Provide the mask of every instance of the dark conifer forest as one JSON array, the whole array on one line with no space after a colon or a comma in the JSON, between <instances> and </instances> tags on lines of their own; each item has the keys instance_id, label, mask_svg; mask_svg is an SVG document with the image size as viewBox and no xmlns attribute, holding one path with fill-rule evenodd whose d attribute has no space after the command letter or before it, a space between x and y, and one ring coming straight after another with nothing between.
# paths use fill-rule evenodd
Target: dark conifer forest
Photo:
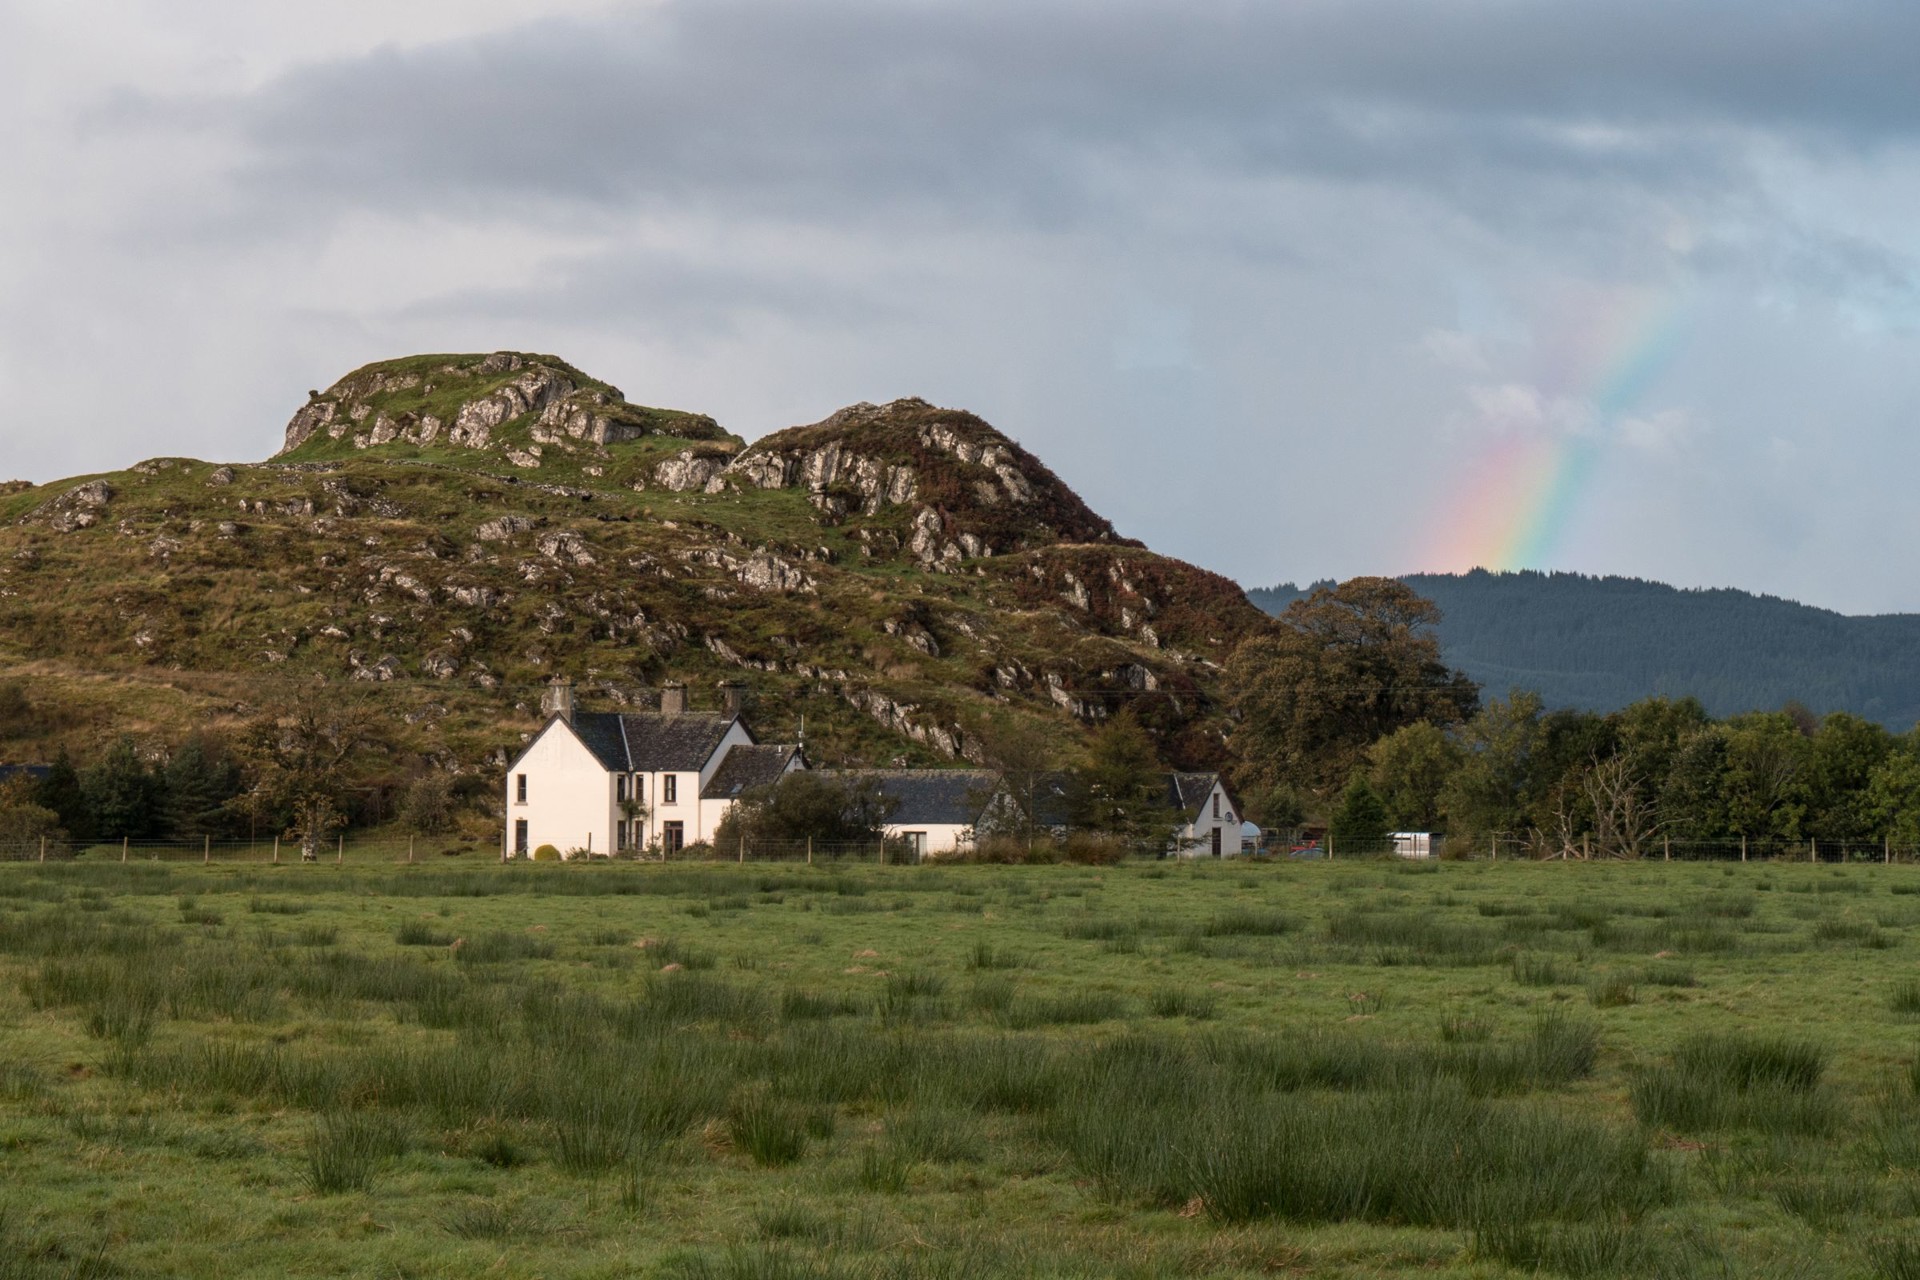
<instances>
[{"instance_id":1,"label":"dark conifer forest","mask_svg":"<svg viewBox=\"0 0 1920 1280\"><path fill-rule=\"evenodd\" d=\"M1467 574L1413 574L1401 579L1443 611L1438 630L1446 663L1461 670L1492 694L1518 687L1538 692L1548 706L1612 712L1648 696L1695 697L1716 717L1801 703L1816 714L1845 710L1903 732L1920 721L1920 615L1849 616L1774 597L1730 589L1688 590L1631 578L1528 571L1498 574L1478 569ZM1253 603L1276 615L1312 588L1285 584L1247 592Z\"/></svg>"}]
</instances>

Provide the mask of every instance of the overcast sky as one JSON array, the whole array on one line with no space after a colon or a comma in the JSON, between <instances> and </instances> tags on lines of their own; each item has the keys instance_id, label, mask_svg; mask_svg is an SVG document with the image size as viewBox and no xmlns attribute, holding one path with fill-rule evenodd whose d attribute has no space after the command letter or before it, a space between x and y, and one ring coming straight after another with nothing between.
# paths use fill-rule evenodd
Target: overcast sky
<instances>
[{"instance_id":1,"label":"overcast sky","mask_svg":"<svg viewBox=\"0 0 1920 1280\"><path fill-rule=\"evenodd\" d=\"M656 3L479 0L8 0L0 25L0 474L43 481L167 454L266 458L306 392L369 360L420 351L550 350L648 403L708 411L748 439L854 402L913 395L978 412L1034 450L1128 535L1246 582L1525 564L1766 591L1852 612L1920 610L1920 76L1920 5L1892 0L1191 0L1153 5L1122 0L660 0Z\"/></svg>"}]
</instances>

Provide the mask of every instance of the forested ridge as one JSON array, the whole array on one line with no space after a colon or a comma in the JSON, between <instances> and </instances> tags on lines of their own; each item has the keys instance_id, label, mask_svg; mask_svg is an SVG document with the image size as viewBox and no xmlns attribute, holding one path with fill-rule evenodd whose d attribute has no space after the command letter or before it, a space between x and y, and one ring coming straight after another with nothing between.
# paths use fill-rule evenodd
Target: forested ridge
<instances>
[{"instance_id":1,"label":"forested ridge","mask_svg":"<svg viewBox=\"0 0 1920 1280\"><path fill-rule=\"evenodd\" d=\"M1920 722L1920 615L1849 616L1771 596L1730 589L1681 589L1635 578L1527 571L1506 574L1477 570L1464 574L1417 574L1400 579L1439 607L1443 616L1437 630L1445 660L1492 693L1518 687L1538 692L1547 705L1611 712L1648 696L1693 696L1715 716L1800 703L1819 714L1842 709L1902 731ZM1282 585L1247 592L1253 603L1275 615L1313 589Z\"/></svg>"}]
</instances>

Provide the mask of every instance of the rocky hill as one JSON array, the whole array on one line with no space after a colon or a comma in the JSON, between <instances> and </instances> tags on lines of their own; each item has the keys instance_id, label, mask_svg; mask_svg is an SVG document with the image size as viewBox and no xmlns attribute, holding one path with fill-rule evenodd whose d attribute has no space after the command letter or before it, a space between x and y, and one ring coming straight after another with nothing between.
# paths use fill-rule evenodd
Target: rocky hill
<instances>
[{"instance_id":1,"label":"rocky hill","mask_svg":"<svg viewBox=\"0 0 1920 1280\"><path fill-rule=\"evenodd\" d=\"M273 460L247 466L158 457L121 472L45 485L0 487L0 679L24 679L38 712L31 724L0 725L0 758L40 756L124 725L158 742L196 723L232 720L297 683L377 691L406 745L447 768L484 769L537 723L540 687L560 672L582 682L585 705L642 705L669 679L695 686L696 702L723 681L747 684L764 732L805 735L817 761L937 763L980 755L980 725L997 713L1048 727L1069 750L1075 734L1127 702L1139 707L1172 765L1207 766L1223 756L1216 676L1235 642L1269 623L1232 582L1126 541L1034 456L978 417L913 400L857 405L747 445L704 415L631 405L619 390L549 356L506 353L422 356L370 365L307 397Z\"/></svg>"}]
</instances>

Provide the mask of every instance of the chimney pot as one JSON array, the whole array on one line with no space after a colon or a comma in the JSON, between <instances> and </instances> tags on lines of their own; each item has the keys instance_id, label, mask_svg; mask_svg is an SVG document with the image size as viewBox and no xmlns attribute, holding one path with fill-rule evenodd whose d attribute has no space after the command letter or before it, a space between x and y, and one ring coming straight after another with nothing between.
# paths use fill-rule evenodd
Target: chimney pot
<instances>
[{"instance_id":1,"label":"chimney pot","mask_svg":"<svg viewBox=\"0 0 1920 1280\"><path fill-rule=\"evenodd\" d=\"M661 693L661 713L667 715L683 715L687 710L685 685L676 683L671 683L664 686Z\"/></svg>"},{"instance_id":2,"label":"chimney pot","mask_svg":"<svg viewBox=\"0 0 1920 1280\"><path fill-rule=\"evenodd\" d=\"M556 716L571 723L574 717L574 685L570 678L562 675L553 678L542 700L542 712L549 716Z\"/></svg>"}]
</instances>

